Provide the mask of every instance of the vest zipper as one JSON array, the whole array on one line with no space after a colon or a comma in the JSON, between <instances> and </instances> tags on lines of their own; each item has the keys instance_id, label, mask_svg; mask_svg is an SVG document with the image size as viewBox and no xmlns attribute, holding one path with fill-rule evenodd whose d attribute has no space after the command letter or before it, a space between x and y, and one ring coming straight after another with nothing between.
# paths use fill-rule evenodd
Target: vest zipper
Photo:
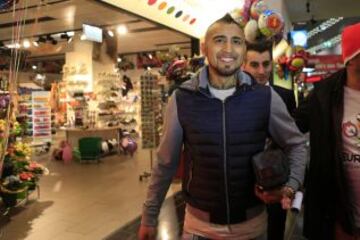
<instances>
[{"instance_id":1,"label":"vest zipper","mask_svg":"<svg viewBox=\"0 0 360 240\"><path fill-rule=\"evenodd\" d=\"M229 196L228 189L227 170L227 153L226 130L226 121L225 104L226 98L223 102L222 100L223 110L222 108L223 114L223 141L224 167L224 180L226 204L227 221L229 230L231 230L230 225L230 209Z\"/></svg>"},{"instance_id":2,"label":"vest zipper","mask_svg":"<svg viewBox=\"0 0 360 240\"><path fill-rule=\"evenodd\" d=\"M187 191L190 192L190 184L192 180L193 170L193 163L191 160L190 164L190 168L189 177L186 187Z\"/></svg>"}]
</instances>

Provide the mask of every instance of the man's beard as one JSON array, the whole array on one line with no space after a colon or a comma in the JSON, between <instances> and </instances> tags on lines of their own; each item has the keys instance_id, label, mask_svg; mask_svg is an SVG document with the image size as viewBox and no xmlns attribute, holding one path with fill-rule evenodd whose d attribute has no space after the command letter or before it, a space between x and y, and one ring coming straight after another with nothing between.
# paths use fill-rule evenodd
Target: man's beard
<instances>
[{"instance_id":1,"label":"man's beard","mask_svg":"<svg viewBox=\"0 0 360 240\"><path fill-rule=\"evenodd\" d=\"M226 66L221 68L221 67L216 66L214 67L213 68L219 76L226 77L228 77L233 75L239 70L239 66L237 69L236 67L232 69L231 67L227 68Z\"/></svg>"}]
</instances>

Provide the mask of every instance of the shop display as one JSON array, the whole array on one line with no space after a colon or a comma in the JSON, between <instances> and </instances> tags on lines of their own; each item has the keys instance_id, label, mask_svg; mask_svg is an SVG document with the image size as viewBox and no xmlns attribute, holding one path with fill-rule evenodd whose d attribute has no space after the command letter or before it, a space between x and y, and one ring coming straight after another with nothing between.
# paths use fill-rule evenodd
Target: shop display
<instances>
[{"instance_id":1,"label":"shop display","mask_svg":"<svg viewBox=\"0 0 360 240\"><path fill-rule=\"evenodd\" d=\"M30 193L37 189L38 197L39 195L39 190L38 183L41 176L50 172L44 166L32 160L31 148L29 143L30 139L26 138L24 129L21 124L17 121L23 117L19 116L15 117L16 110L12 102L8 101L6 104L2 104L0 108L4 108L6 114L0 120L0 186L0 191L1 203L5 210L6 211L0 214L5 215L9 212L8 209L15 207L27 201ZM24 106L26 107L26 112L30 105L24 105L19 104L19 112L24 111ZM40 104L43 96L38 94L36 104ZM29 101L29 95L22 100ZM39 125L40 128L44 128L44 125ZM14 102L14 99L8 99ZM23 116L27 117L27 114Z\"/></svg>"},{"instance_id":2,"label":"shop display","mask_svg":"<svg viewBox=\"0 0 360 240\"><path fill-rule=\"evenodd\" d=\"M29 88L18 88L19 97L18 102L18 110L19 112L17 116L18 121L22 123L24 127L26 136L32 136L33 134L33 121L32 114L33 116L32 105L32 92L33 90Z\"/></svg>"},{"instance_id":3,"label":"shop display","mask_svg":"<svg viewBox=\"0 0 360 240\"><path fill-rule=\"evenodd\" d=\"M142 126L141 124L142 134L142 147L146 149L156 148L158 146L160 137L162 122L163 124L162 114L160 89L158 83L158 76L154 74L150 71L145 71L141 78L141 118Z\"/></svg>"},{"instance_id":4,"label":"shop display","mask_svg":"<svg viewBox=\"0 0 360 240\"><path fill-rule=\"evenodd\" d=\"M98 104L98 108L97 125L110 127L119 126L128 131L136 131L138 111L138 94L130 78L124 74L121 79L120 74L105 73L99 73L95 90L96 99Z\"/></svg>"},{"instance_id":5,"label":"shop display","mask_svg":"<svg viewBox=\"0 0 360 240\"><path fill-rule=\"evenodd\" d=\"M67 121L67 95L66 84L65 82L62 82L58 83L57 92L58 90L58 111L56 111L56 120L55 122L60 126L64 125Z\"/></svg>"},{"instance_id":6,"label":"shop display","mask_svg":"<svg viewBox=\"0 0 360 240\"><path fill-rule=\"evenodd\" d=\"M51 134L51 109L49 105L49 102L50 92L46 91L33 91L32 94L32 102L33 124L33 138L34 142L51 142L52 139Z\"/></svg>"},{"instance_id":7,"label":"shop display","mask_svg":"<svg viewBox=\"0 0 360 240\"><path fill-rule=\"evenodd\" d=\"M95 94L97 99L98 115L97 122L99 126L115 126L119 125L121 113L120 106L122 100L121 95L121 90L120 75L116 74L103 72L98 74L96 83Z\"/></svg>"}]
</instances>

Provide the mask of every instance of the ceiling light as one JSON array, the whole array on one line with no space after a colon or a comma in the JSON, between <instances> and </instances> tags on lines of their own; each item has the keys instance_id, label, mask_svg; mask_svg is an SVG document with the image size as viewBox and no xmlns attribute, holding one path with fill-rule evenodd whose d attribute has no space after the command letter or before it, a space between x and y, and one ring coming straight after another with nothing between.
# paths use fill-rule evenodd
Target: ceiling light
<instances>
[{"instance_id":1,"label":"ceiling light","mask_svg":"<svg viewBox=\"0 0 360 240\"><path fill-rule=\"evenodd\" d=\"M29 48L31 45L30 41L27 39L26 38L23 42L23 47L25 48Z\"/></svg>"},{"instance_id":2,"label":"ceiling light","mask_svg":"<svg viewBox=\"0 0 360 240\"><path fill-rule=\"evenodd\" d=\"M153 58L152 54L148 54L148 56L150 59L154 59Z\"/></svg>"},{"instance_id":3,"label":"ceiling light","mask_svg":"<svg viewBox=\"0 0 360 240\"><path fill-rule=\"evenodd\" d=\"M34 64L32 67L33 70L36 70L37 68L36 64L35 66Z\"/></svg>"},{"instance_id":4,"label":"ceiling light","mask_svg":"<svg viewBox=\"0 0 360 240\"><path fill-rule=\"evenodd\" d=\"M117 60L117 62L120 62L118 63L122 62L122 58L120 57L118 57Z\"/></svg>"},{"instance_id":5,"label":"ceiling light","mask_svg":"<svg viewBox=\"0 0 360 240\"><path fill-rule=\"evenodd\" d=\"M118 34L123 35L127 34L128 30L126 26L124 25L119 25L116 30L117 30L117 32Z\"/></svg>"},{"instance_id":6,"label":"ceiling light","mask_svg":"<svg viewBox=\"0 0 360 240\"><path fill-rule=\"evenodd\" d=\"M14 43L6 45L8 48L13 49L17 49L21 47L22 46L18 43Z\"/></svg>"},{"instance_id":7,"label":"ceiling light","mask_svg":"<svg viewBox=\"0 0 360 240\"><path fill-rule=\"evenodd\" d=\"M112 30L108 30L107 32L110 37L114 37L114 34Z\"/></svg>"}]
</instances>

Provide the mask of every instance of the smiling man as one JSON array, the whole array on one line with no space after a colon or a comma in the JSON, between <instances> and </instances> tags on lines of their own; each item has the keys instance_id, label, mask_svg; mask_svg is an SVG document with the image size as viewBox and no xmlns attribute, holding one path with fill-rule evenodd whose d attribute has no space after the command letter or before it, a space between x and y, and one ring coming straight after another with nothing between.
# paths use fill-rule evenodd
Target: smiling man
<instances>
[{"instance_id":1,"label":"smiling man","mask_svg":"<svg viewBox=\"0 0 360 240\"><path fill-rule=\"evenodd\" d=\"M293 194L302 183L305 165L305 148L303 135L299 132L280 97L269 87L256 84L252 78L240 70L246 49L243 29L238 26L228 14L209 27L201 48L208 61L208 65L203 68L195 77L181 85L170 98L167 108L162 139L157 154L157 162L154 166L146 200L144 205L141 225L139 231L139 239L156 239L156 228L158 215L165 196L179 163L180 153L183 148L185 159L185 168L182 183L182 190L186 203L184 230L182 239L257 239L265 239L267 217L264 202L282 202L284 208L289 208ZM266 139L269 133L280 146L287 150L291 171L287 184L276 191L259 193L255 194L255 178L251 163L251 157L264 149Z\"/></svg>"}]
</instances>

